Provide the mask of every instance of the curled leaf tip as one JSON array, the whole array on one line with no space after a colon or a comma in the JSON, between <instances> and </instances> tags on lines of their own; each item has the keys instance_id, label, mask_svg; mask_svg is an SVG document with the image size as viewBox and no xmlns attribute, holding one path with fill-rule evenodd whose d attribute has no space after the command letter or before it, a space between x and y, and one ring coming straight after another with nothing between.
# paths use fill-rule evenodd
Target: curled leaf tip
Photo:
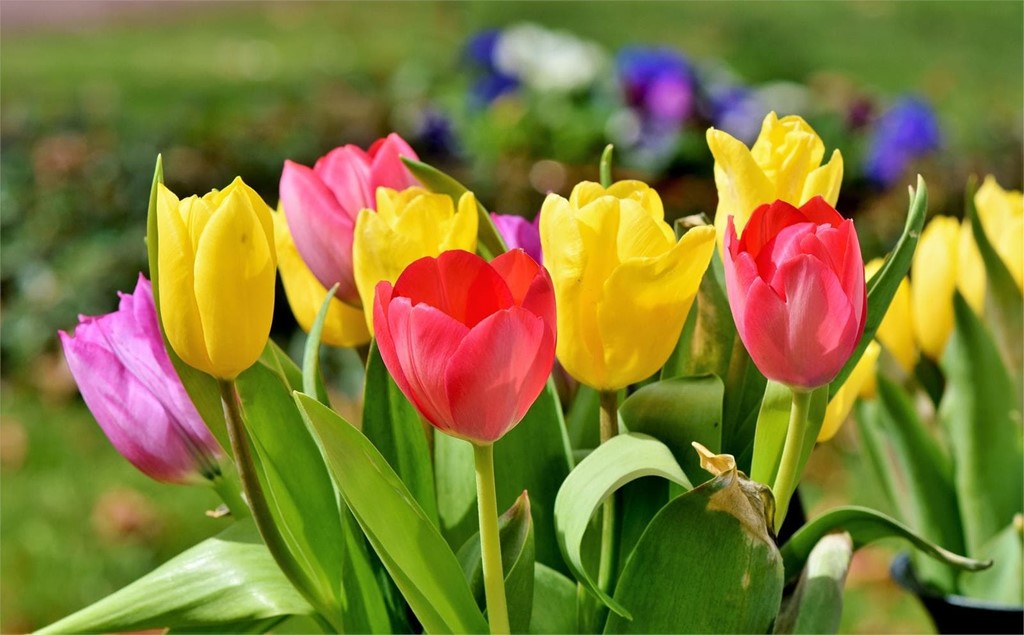
<instances>
[{"instance_id":1,"label":"curled leaf tip","mask_svg":"<svg viewBox=\"0 0 1024 635\"><path fill-rule=\"evenodd\" d=\"M736 470L736 463L733 455L727 454L715 454L698 442L694 441L692 445L699 455L701 468L709 472L714 476L718 476L724 473Z\"/></svg>"}]
</instances>

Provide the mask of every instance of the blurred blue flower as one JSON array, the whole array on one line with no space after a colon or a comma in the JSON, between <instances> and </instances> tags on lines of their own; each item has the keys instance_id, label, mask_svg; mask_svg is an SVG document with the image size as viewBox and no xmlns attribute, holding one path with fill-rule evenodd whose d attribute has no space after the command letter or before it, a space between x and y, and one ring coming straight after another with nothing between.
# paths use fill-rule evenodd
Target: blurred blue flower
<instances>
[{"instance_id":1,"label":"blurred blue flower","mask_svg":"<svg viewBox=\"0 0 1024 635\"><path fill-rule=\"evenodd\" d=\"M752 144L759 134L764 117L769 110L758 96L756 90L740 85L721 85L710 90L711 116L714 127L727 133L748 145Z\"/></svg>"},{"instance_id":2,"label":"blurred blue flower","mask_svg":"<svg viewBox=\"0 0 1024 635\"><path fill-rule=\"evenodd\" d=\"M521 82L515 77L500 70L497 64L495 53L502 35L502 31L498 29L488 29L472 36L466 44L464 52L464 59L468 61L470 65L475 67L481 72L470 88L469 100L472 106L478 108L485 107L501 96L517 89Z\"/></svg>"},{"instance_id":3,"label":"blurred blue flower","mask_svg":"<svg viewBox=\"0 0 1024 635\"><path fill-rule=\"evenodd\" d=\"M431 155L452 156L456 155L459 150L458 140L455 134L451 120L443 112L432 107L427 107L420 112L417 124L416 137L424 152Z\"/></svg>"},{"instance_id":4,"label":"blurred blue flower","mask_svg":"<svg viewBox=\"0 0 1024 635\"><path fill-rule=\"evenodd\" d=\"M864 162L864 172L868 179L883 186L890 186L901 178L910 162L940 147L941 137L937 118L932 106L919 97L909 96L901 99L882 115L875 124Z\"/></svg>"},{"instance_id":5,"label":"blurred blue flower","mask_svg":"<svg viewBox=\"0 0 1024 635\"><path fill-rule=\"evenodd\" d=\"M489 29L480 32L472 36L467 43L465 49L465 56L467 60L482 68L493 72L497 71L494 61L494 54L498 41L501 36L501 29Z\"/></svg>"},{"instance_id":6,"label":"blurred blue flower","mask_svg":"<svg viewBox=\"0 0 1024 635\"><path fill-rule=\"evenodd\" d=\"M616 64L627 104L638 111L644 119L656 120L663 128L666 123L680 124L691 115L694 104L694 75L689 63L683 55L669 48L641 46L632 46L621 49L616 57Z\"/></svg>"}]
</instances>

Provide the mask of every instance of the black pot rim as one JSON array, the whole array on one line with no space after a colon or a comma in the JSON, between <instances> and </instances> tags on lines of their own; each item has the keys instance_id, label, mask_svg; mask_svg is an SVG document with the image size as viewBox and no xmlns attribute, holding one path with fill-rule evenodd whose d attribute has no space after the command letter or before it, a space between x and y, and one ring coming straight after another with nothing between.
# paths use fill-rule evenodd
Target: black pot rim
<instances>
[{"instance_id":1,"label":"black pot rim","mask_svg":"<svg viewBox=\"0 0 1024 635\"><path fill-rule=\"evenodd\" d=\"M1004 604L957 595L943 595L934 591L926 586L917 579L913 570L909 552L903 551L897 554L890 565L890 575L901 587L918 595L938 599L953 605L969 608L1013 614L1021 614L1024 610L1024 606L1016 606Z\"/></svg>"}]
</instances>

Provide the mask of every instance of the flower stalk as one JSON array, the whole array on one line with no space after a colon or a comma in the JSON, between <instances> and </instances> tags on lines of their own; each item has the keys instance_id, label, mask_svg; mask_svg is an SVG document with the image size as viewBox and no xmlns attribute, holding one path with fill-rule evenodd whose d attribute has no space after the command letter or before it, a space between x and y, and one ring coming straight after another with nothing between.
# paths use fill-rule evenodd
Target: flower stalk
<instances>
[{"instance_id":1,"label":"flower stalk","mask_svg":"<svg viewBox=\"0 0 1024 635\"><path fill-rule=\"evenodd\" d=\"M473 443L475 461L482 562L486 602L490 632L494 635L510 633L498 524L496 496L494 480L493 445Z\"/></svg>"},{"instance_id":2,"label":"flower stalk","mask_svg":"<svg viewBox=\"0 0 1024 635\"><path fill-rule=\"evenodd\" d=\"M599 588L606 592L610 592L616 562L615 496L613 492L604 503L602 507L602 527L598 582ZM608 441L618 433L618 395L616 390L600 391L600 440L602 444Z\"/></svg>"},{"instance_id":3,"label":"flower stalk","mask_svg":"<svg viewBox=\"0 0 1024 635\"><path fill-rule=\"evenodd\" d=\"M806 431L811 397L811 390L791 388L793 396L789 423L779 468L772 489L776 500L775 511L775 527L780 529L785 518L792 495L799 480L800 472L799 464Z\"/></svg>"}]
</instances>

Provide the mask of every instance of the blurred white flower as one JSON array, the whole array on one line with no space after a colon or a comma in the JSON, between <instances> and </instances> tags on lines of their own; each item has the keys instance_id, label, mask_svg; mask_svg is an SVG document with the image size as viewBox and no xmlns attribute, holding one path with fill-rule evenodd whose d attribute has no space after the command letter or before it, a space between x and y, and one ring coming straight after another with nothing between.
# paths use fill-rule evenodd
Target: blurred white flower
<instances>
[{"instance_id":1,"label":"blurred white flower","mask_svg":"<svg viewBox=\"0 0 1024 635\"><path fill-rule=\"evenodd\" d=\"M567 32L549 30L537 25L527 23L509 27L502 32L494 51L494 66L503 73L519 78L525 85L542 92L569 92L587 87L595 81L607 63L607 56L599 46L591 42L584 41Z\"/></svg>"}]
</instances>

